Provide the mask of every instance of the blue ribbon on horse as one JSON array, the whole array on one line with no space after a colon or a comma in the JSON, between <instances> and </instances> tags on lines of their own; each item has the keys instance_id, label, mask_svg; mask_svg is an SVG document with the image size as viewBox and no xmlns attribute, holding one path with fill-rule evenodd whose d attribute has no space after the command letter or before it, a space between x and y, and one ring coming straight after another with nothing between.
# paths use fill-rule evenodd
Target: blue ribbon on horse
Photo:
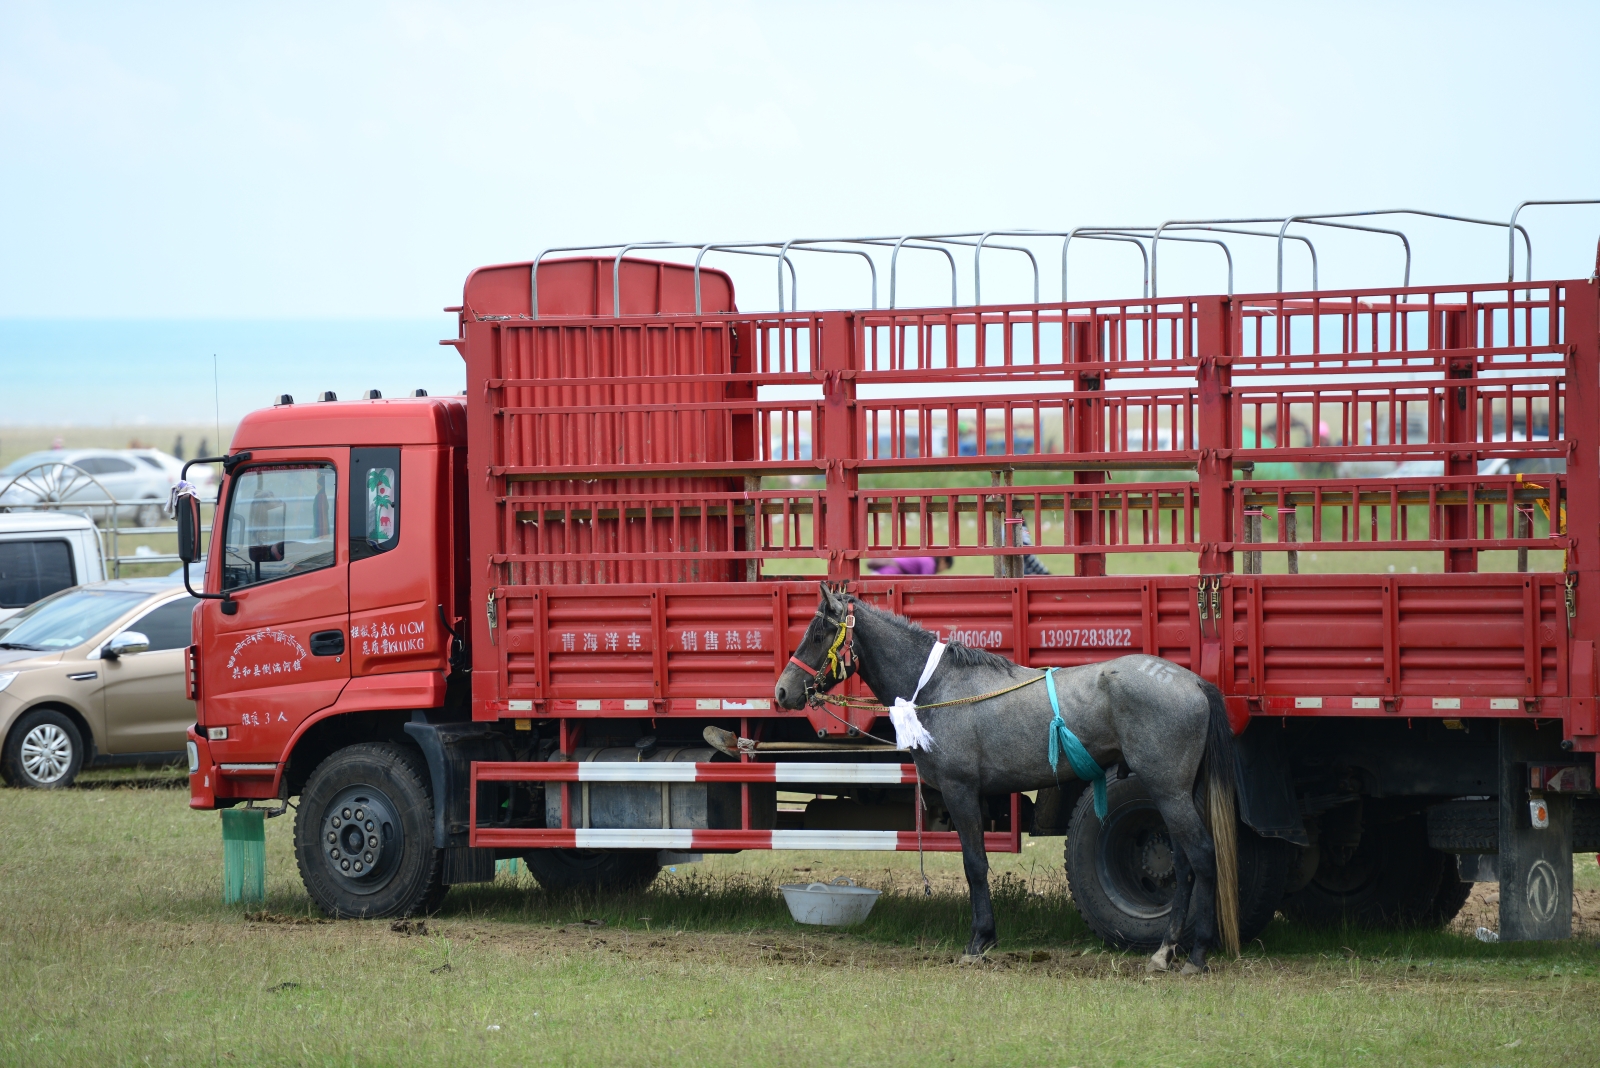
<instances>
[{"instance_id":1,"label":"blue ribbon on horse","mask_svg":"<svg viewBox=\"0 0 1600 1068\"><path fill-rule=\"evenodd\" d=\"M1056 667L1046 669L1047 689L1054 714L1049 730L1048 756L1053 772L1057 772L1061 751L1064 750L1074 773L1092 786L1095 815L1103 821L1108 811L1107 789L1104 769L1100 767L1079 739L1069 728L1062 717L1053 676Z\"/></svg>"}]
</instances>

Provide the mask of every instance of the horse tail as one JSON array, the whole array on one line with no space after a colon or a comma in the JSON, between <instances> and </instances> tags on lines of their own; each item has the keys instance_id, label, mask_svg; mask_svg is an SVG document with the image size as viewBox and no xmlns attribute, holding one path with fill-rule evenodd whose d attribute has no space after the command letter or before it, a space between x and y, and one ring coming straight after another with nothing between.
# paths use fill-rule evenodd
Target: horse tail
<instances>
[{"instance_id":1,"label":"horse tail","mask_svg":"<svg viewBox=\"0 0 1600 1068\"><path fill-rule=\"evenodd\" d=\"M1195 790L1197 803L1211 830L1214 846L1216 874L1216 908L1224 949L1238 957L1240 953L1238 906L1238 861L1235 804L1235 741L1222 693L1215 685L1202 680L1200 684L1209 705L1207 736ZM1203 788L1205 795L1203 801L1198 795Z\"/></svg>"}]
</instances>

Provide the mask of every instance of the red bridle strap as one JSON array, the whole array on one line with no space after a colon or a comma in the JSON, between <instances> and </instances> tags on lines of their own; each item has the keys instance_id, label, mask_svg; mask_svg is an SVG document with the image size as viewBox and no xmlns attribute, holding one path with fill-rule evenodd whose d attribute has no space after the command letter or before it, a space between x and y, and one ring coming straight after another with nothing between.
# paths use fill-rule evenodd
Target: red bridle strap
<instances>
[{"instance_id":1,"label":"red bridle strap","mask_svg":"<svg viewBox=\"0 0 1600 1068\"><path fill-rule=\"evenodd\" d=\"M841 625L841 633L836 645L830 650L824 665L815 668L798 659L794 654L789 657L789 663L816 677L820 675L836 657L835 650L837 650L837 660L848 668L852 663L853 630L855 623L853 603L847 610L845 619Z\"/></svg>"}]
</instances>

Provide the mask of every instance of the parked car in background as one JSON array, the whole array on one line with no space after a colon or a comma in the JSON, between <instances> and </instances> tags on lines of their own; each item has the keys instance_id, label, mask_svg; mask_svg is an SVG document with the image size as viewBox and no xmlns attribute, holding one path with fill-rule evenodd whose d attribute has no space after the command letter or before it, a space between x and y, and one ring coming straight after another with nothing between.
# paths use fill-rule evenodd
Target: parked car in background
<instances>
[{"instance_id":1,"label":"parked car in background","mask_svg":"<svg viewBox=\"0 0 1600 1068\"><path fill-rule=\"evenodd\" d=\"M132 457L146 466L163 472L167 478L169 486L176 484L183 476L184 460L155 448L130 448L121 451L124 455ZM202 500L211 501L215 499L216 485L216 470L213 464L198 464L190 469L188 480L200 491L199 495Z\"/></svg>"},{"instance_id":2,"label":"parked car in background","mask_svg":"<svg viewBox=\"0 0 1600 1068\"><path fill-rule=\"evenodd\" d=\"M1478 466L1478 475L1533 474L1565 473L1565 458L1531 458L1512 460L1502 457L1494 457L1480 460ZM1444 465L1443 460L1429 459L1402 462L1384 477L1404 478L1413 477L1438 477L1443 475Z\"/></svg>"},{"instance_id":3,"label":"parked car in background","mask_svg":"<svg viewBox=\"0 0 1600 1068\"><path fill-rule=\"evenodd\" d=\"M0 513L0 622L36 601L70 587L105 580L106 574L100 539L94 524L82 515L49 511Z\"/></svg>"},{"instance_id":4,"label":"parked car in background","mask_svg":"<svg viewBox=\"0 0 1600 1068\"><path fill-rule=\"evenodd\" d=\"M0 623L0 775L14 787L55 788L66 786L87 766L173 762L183 758L188 727L195 721L193 702L187 697L185 660L191 637L192 598L182 586L164 578L111 580L57 592Z\"/></svg>"},{"instance_id":5,"label":"parked car in background","mask_svg":"<svg viewBox=\"0 0 1600 1068\"><path fill-rule=\"evenodd\" d=\"M97 520L108 520L111 508L98 502L119 501L117 520L140 526L157 526L164 520L163 510L171 484L163 467L143 462L122 450L100 449L53 449L27 454L0 470L0 510L24 509L46 503L71 505L73 510Z\"/></svg>"}]
</instances>

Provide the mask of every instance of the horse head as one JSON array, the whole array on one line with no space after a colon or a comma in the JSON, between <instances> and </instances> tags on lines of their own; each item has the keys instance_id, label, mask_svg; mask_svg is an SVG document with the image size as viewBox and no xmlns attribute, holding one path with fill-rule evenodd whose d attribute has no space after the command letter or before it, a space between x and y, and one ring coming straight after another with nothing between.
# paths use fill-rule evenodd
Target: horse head
<instances>
[{"instance_id":1,"label":"horse head","mask_svg":"<svg viewBox=\"0 0 1600 1068\"><path fill-rule=\"evenodd\" d=\"M821 596L817 610L793 655L777 680L774 693L778 706L790 709L801 709L815 695L827 692L855 672L858 663L853 649L854 607L849 594L821 582Z\"/></svg>"}]
</instances>

